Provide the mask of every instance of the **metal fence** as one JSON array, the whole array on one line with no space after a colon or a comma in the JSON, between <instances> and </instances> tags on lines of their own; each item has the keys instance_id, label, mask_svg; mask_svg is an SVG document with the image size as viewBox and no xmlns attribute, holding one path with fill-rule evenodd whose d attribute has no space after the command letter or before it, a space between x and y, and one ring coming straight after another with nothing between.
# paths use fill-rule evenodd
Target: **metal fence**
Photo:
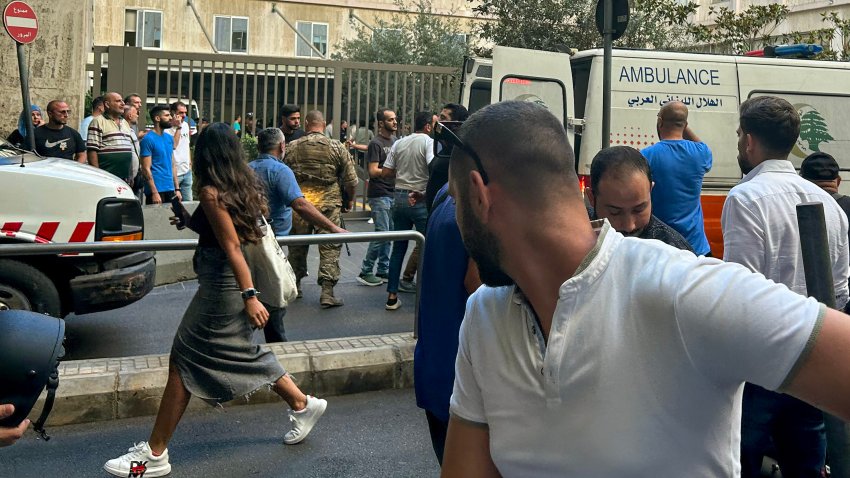
<instances>
[{"instance_id":1,"label":"metal fence","mask_svg":"<svg viewBox=\"0 0 850 478\"><path fill-rule=\"evenodd\" d=\"M110 253L123 252L191 250L198 246L198 239L177 239L173 240L151 240L116 242L55 243L39 244L6 244L0 245L0 257L28 255L49 255L73 253ZM296 235L277 237L278 243L283 246L296 245L331 244L382 241L400 241L415 240L420 250L424 249L425 237L416 231L397 231L331 234ZM414 338L418 337L419 305L420 284L417 280L414 314ZM418 268L421 272L423 254L420 254Z\"/></svg>"},{"instance_id":2,"label":"metal fence","mask_svg":"<svg viewBox=\"0 0 850 478\"><path fill-rule=\"evenodd\" d=\"M366 142L374 130L375 111L382 106L393 109L399 118L399 136L412 132L414 114L419 111L438 112L444 104L458 101L460 84L459 69L411 65L379 64L292 58L200 53L174 52L117 46L102 47L95 46L92 63L86 66L91 77L92 97L108 91L116 91L124 95L135 93L142 96L144 109L158 102L168 102L180 99L189 104L189 111L196 121L203 118L231 123L239 115L242 119L242 131L254 132L260 128L281 125L280 107L285 104L297 104L303 113L315 109L323 111L338 140L341 120L349 121L348 136ZM362 154L357 154L359 174L364 183L358 191L357 209L362 210L365 202L366 165ZM140 118L147 118L146 111L141 111Z\"/></svg>"}]
</instances>

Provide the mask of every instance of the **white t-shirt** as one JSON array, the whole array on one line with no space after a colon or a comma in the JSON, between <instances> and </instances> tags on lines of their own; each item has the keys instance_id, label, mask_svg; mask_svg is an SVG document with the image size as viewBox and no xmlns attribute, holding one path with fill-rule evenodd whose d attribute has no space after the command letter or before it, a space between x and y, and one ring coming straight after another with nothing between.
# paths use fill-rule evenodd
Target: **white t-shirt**
<instances>
[{"instance_id":1,"label":"white t-shirt","mask_svg":"<svg viewBox=\"0 0 850 478\"><path fill-rule=\"evenodd\" d=\"M174 161L176 162L177 174L181 176L191 171L190 148L190 129L188 123L184 121L181 124L181 128L179 144L177 144L173 154ZM172 127L164 130L166 134L174 136L175 129Z\"/></svg>"},{"instance_id":2,"label":"white t-shirt","mask_svg":"<svg viewBox=\"0 0 850 478\"><path fill-rule=\"evenodd\" d=\"M433 147L433 139L425 133L414 133L396 141L393 145L383 166L384 167L396 170L395 188L400 189L406 189L416 191L425 191L429 177L429 171L428 166L434 156Z\"/></svg>"},{"instance_id":3,"label":"white t-shirt","mask_svg":"<svg viewBox=\"0 0 850 478\"><path fill-rule=\"evenodd\" d=\"M457 417L489 426L491 456L503 477L541 477L739 477L740 418L743 381L749 381L775 391L787 381L818 331L826 308L738 265L697 256L653 240L625 238L606 223L586 268L562 284L547 345L545 346L531 307L515 287L481 288L469 299L461 329L451 413Z\"/></svg>"},{"instance_id":4,"label":"white t-shirt","mask_svg":"<svg viewBox=\"0 0 850 478\"><path fill-rule=\"evenodd\" d=\"M763 162L746 175L729 193L723 208L721 219L724 243L724 260L741 264L754 271L764 274L767 278L786 285L797 293L805 295L807 290L796 209L797 205L804 202L819 202L823 204L836 307L841 310L848 301L848 277L850 273L850 251L848 244L848 221L846 215L831 195L813 183L799 176L791 162L786 160L768 160Z\"/></svg>"}]
</instances>

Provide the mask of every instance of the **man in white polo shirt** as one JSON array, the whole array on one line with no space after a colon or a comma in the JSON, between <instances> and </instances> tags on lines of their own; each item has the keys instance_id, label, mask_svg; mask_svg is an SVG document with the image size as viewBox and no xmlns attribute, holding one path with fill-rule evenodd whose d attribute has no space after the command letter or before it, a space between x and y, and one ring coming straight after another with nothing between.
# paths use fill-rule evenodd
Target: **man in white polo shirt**
<instances>
[{"instance_id":1,"label":"man in white polo shirt","mask_svg":"<svg viewBox=\"0 0 850 478\"><path fill-rule=\"evenodd\" d=\"M181 100L168 105L172 115L172 126L164 131L174 138L174 151L173 158L176 164L177 172L177 183L183 199L183 201L193 201L193 196L192 188L193 182L193 178L191 168L190 145L190 136L191 132L189 124L185 119L188 113L187 107Z\"/></svg>"},{"instance_id":2,"label":"man in white polo shirt","mask_svg":"<svg viewBox=\"0 0 850 478\"><path fill-rule=\"evenodd\" d=\"M485 107L470 117L455 136L450 171L450 190L456 199L457 220L465 244L485 285L470 297L461 329L443 477L513 476L628 477L739 477L741 392L745 381L788 393L848 419L850 411L850 318L737 265L680 251L660 242L622 236L605 221L597 232L589 221L575 172L573 154L561 122L541 105L525 102L502 102ZM447 128L437 128L438 140L453 135Z\"/></svg>"}]
</instances>

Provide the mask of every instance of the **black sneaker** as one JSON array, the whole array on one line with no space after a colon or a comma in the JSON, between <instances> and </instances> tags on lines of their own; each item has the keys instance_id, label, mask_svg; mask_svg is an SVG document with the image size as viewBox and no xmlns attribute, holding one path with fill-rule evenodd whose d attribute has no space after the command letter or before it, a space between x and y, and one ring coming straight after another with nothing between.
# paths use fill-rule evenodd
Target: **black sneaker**
<instances>
[{"instance_id":1,"label":"black sneaker","mask_svg":"<svg viewBox=\"0 0 850 478\"><path fill-rule=\"evenodd\" d=\"M386 303L385 308L387 310L395 310L401 307L401 302L397 297L394 299L388 299Z\"/></svg>"}]
</instances>

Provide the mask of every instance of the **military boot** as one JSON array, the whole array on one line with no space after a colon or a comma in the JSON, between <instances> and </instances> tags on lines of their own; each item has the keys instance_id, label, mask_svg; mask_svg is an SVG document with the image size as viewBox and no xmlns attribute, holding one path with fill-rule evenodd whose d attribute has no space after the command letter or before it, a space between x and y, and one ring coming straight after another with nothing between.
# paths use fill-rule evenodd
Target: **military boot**
<instances>
[{"instance_id":1,"label":"military boot","mask_svg":"<svg viewBox=\"0 0 850 478\"><path fill-rule=\"evenodd\" d=\"M322 290L320 298L320 306L324 309L338 306L342 306L345 302L343 300L334 296L333 285L325 283L322 286Z\"/></svg>"},{"instance_id":2,"label":"military boot","mask_svg":"<svg viewBox=\"0 0 850 478\"><path fill-rule=\"evenodd\" d=\"M301 286L301 277L297 277L296 280L296 284L297 294L296 298L300 298L299 299L303 297L303 292Z\"/></svg>"}]
</instances>

